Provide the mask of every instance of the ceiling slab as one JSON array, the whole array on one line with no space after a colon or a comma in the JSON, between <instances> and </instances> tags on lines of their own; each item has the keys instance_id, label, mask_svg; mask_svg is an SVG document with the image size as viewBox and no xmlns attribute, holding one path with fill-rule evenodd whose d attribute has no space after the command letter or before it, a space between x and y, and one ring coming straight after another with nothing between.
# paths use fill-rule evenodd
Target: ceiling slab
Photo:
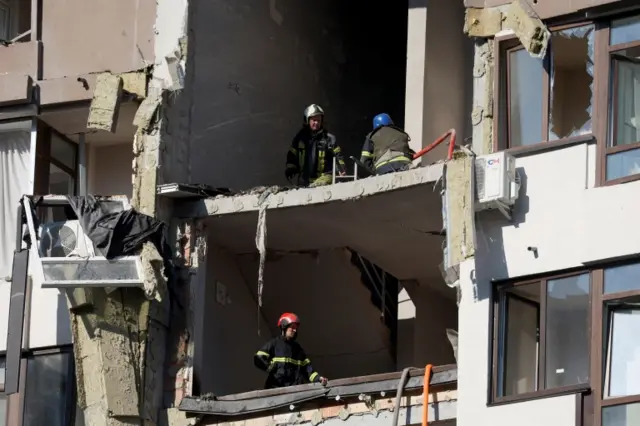
<instances>
[{"instance_id":1,"label":"ceiling slab","mask_svg":"<svg viewBox=\"0 0 640 426\"><path fill-rule=\"evenodd\" d=\"M268 250L279 252L294 252L346 247L352 248L399 279L441 278L439 268L442 258L443 236L439 234L443 226L441 196L436 182L438 173L427 168L336 185L329 187L290 191L272 195L266 217ZM208 207L221 213L209 215L206 221L213 243L235 253L252 253L256 251L255 244L259 200L257 195L216 198L222 205ZM323 191L331 191L342 195L322 203ZM392 180L400 175L414 173L397 178L394 185L386 185L384 180ZM241 205L245 206L242 211L232 212ZM294 197L291 193L307 191ZM359 196L363 191L369 194ZM442 173L441 166L436 172Z\"/></svg>"},{"instance_id":2,"label":"ceiling slab","mask_svg":"<svg viewBox=\"0 0 640 426\"><path fill-rule=\"evenodd\" d=\"M52 109L43 109L40 115L41 119L56 130L66 136L73 141L78 142L78 135L85 132L85 141L90 144L103 145L111 145L126 142L132 143L136 128L133 124L134 117L139 105L137 102L126 102L121 104L118 116L118 122L114 133L102 130L89 129L86 127L89 110L89 104L78 106L59 107Z\"/></svg>"}]
</instances>

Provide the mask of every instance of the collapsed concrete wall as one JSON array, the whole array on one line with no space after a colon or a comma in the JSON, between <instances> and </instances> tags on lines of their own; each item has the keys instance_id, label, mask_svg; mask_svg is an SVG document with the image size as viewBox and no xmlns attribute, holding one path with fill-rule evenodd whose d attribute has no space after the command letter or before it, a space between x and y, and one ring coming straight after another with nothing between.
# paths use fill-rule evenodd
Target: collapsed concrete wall
<instances>
[{"instance_id":1,"label":"collapsed concrete wall","mask_svg":"<svg viewBox=\"0 0 640 426\"><path fill-rule=\"evenodd\" d=\"M189 105L181 92L190 75L185 76L187 1L158 3L156 16L155 63L150 65L148 85L141 90L127 89L128 80L122 76L113 76L104 80L114 80L117 94L122 88L143 98L133 123L139 127L133 142L133 191L131 203L138 211L165 221L170 227L168 238L176 253L165 253L165 257L175 257L174 267L166 270L163 259L152 245L146 245L141 254L146 279L145 292L138 289L78 290L74 293L81 306L71 306L71 312L79 405L85 425L147 425L168 424L168 413L161 410L163 406L169 407L186 392L190 391L188 358L192 357L193 345L189 338L189 327L193 320L190 310L190 278L201 254L195 249L195 230L188 224L179 225L172 222L172 204L156 200L156 185L171 180L188 181L188 162L179 160L187 157L189 144L183 142L189 116ZM117 117L118 99L110 104L94 102L93 109L105 109L97 115L96 124L108 129L110 117ZM165 384L165 365L171 366L167 373L171 383ZM146 84L146 74L135 80Z\"/></svg>"},{"instance_id":2,"label":"collapsed concrete wall","mask_svg":"<svg viewBox=\"0 0 640 426\"><path fill-rule=\"evenodd\" d=\"M348 155L359 155L365 135L370 129L372 116L380 112L389 112L402 125L404 97L407 1L390 3L377 0L372 2L327 0L312 5L292 0L251 0L242 2L194 0L189 3L198 10L191 27L195 38L194 64L197 76L194 82L191 165L194 182L241 189L262 185L285 184L284 173L285 158L290 142L301 125L303 109L310 103L319 103L326 111L328 125Z\"/></svg>"}]
</instances>

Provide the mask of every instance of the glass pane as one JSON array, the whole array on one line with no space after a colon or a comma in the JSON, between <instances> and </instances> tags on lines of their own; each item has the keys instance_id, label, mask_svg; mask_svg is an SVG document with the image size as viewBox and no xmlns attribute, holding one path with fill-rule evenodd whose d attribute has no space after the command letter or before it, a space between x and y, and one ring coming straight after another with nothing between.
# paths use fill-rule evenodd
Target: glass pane
<instances>
[{"instance_id":1,"label":"glass pane","mask_svg":"<svg viewBox=\"0 0 640 426\"><path fill-rule=\"evenodd\" d=\"M593 101L593 85L594 25L589 25L555 32L551 36L551 66L549 128L548 140L553 140L592 133L592 125L591 117Z\"/></svg>"},{"instance_id":2,"label":"glass pane","mask_svg":"<svg viewBox=\"0 0 640 426\"><path fill-rule=\"evenodd\" d=\"M625 18L613 21L611 25L610 36L610 44L615 45L632 42L640 39L640 16L635 16L633 17Z\"/></svg>"},{"instance_id":3,"label":"glass pane","mask_svg":"<svg viewBox=\"0 0 640 426\"><path fill-rule=\"evenodd\" d=\"M50 164L49 181L49 193L57 195L74 195L75 191L75 181L73 177L68 174L64 171L53 164Z\"/></svg>"},{"instance_id":4,"label":"glass pane","mask_svg":"<svg viewBox=\"0 0 640 426\"><path fill-rule=\"evenodd\" d=\"M589 357L590 277L588 273L576 276L548 281L547 286L546 327L546 389L565 386L588 383L589 377Z\"/></svg>"},{"instance_id":5,"label":"glass pane","mask_svg":"<svg viewBox=\"0 0 640 426\"><path fill-rule=\"evenodd\" d=\"M608 268L604 270L604 294L609 294L636 290L640 290L640 263Z\"/></svg>"},{"instance_id":6,"label":"glass pane","mask_svg":"<svg viewBox=\"0 0 640 426\"><path fill-rule=\"evenodd\" d=\"M637 174L640 174L640 148L607 155L606 164L606 180L612 180Z\"/></svg>"},{"instance_id":7,"label":"glass pane","mask_svg":"<svg viewBox=\"0 0 640 426\"><path fill-rule=\"evenodd\" d=\"M640 403L633 403L633 404L604 407L602 409L602 426L635 426L640 425Z\"/></svg>"},{"instance_id":8,"label":"glass pane","mask_svg":"<svg viewBox=\"0 0 640 426\"><path fill-rule=\"evenodd\" d=\"M606 388L605 395L609 397L617 397L633 395L640 395L640 354L640 342L638 338L640 334L640 309L617 309L611 312L608 332L609 336L607 364Z\"/></svg>"},{"instance_id":9,"label":"glass pane","mask_svg":"<svg viewBox=\"0 0 640 426\"><path fill-rule=\"evenodd\" d=\"M132 259L118 260L111 261L105 260L81 260L70 262L43 262L43 272L46 281L64 281L75 280L84 281L107 280L139 280L136 262Z\"/></svg>"},{"instance_id":10,"label":"glass pane","mask_svg":"<svg viewBox=\"0 0 640 426\"><path fill-rule=\"evenodd\" d=\"M70 169L75 170L76 168L76 159L77 145L62 138L56 134L52 132L51 141L51 157L57 160Z\"/></svg>"},{"instance_id":11,"label":"glass pane","mask_svg":"<svg viewBox=\"0 0 640 426\"><path fill-rule=\"evenodd\" d=\"M37 356L27 359L27 369L24 420L24 426L66 426L70 423L68 406L70 399L74 397L75 379L72 373L72 357L70 353L59 353L55 354Z\"/></svg>"},{"instance_id":12,"label":"glass pane","mask_svg":"<svg viewBox=\"0 0 640 426\"><path fill-rule=\"evenodd\" d=\"M0 426L6 426L7 408L7 400L5 395L0 394Z\"/></svg>"},{"instance_id":13,"label":"glass pane","mask_svg":"<svg viewBox=\"0 0 640 426\"><path fill-rule=\"evenodd\" d=\"M509 121L510 131L509 142L511 147L529 145L543 142L542 129L542 108L543 100L542 89L543 67L541 60L532 57L523 48L509 53Z\"/></svg>"},{"instance_id":14,"label":"glass pane","mask_svg":"<svg viewBox=\"0 0 640 426\"><path fill-rule=\"evenodd\" d=\"M507 316L504 333L505 339L503 346L503 368L504 372L502 382L504 387L500 393L501 397L537 391L538 340L539 318L539 284L533 284L512 289L506 294L505 304Z\"/></svg>"},{"instance_id":15,"label":"glass pane","mask_svg":"<svg viewBox=\"0 0 640 426\"><path fill-rule=\"evenodd\" d=\"M612 95L611 110L609 116L610 125L609 146L615 146L632 144L640 141L640 47L613 52L611 66L611 91Z\"/></svg>"}]
</instances>

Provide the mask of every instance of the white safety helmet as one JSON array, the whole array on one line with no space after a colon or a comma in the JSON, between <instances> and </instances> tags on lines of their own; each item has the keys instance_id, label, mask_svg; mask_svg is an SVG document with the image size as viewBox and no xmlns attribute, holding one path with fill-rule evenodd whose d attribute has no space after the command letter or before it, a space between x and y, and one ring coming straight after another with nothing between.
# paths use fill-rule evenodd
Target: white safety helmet
<instances>
[{"instance_id":1,"label":"white safety helmet","mask_svg":"<svg viewBox=\"0 0 640 426\"><path fill-rule=\"evenodd\" d=\"M324 111L319 105L315 104L310 104L304 111L304 120L305 124L308 124L311 117L320 115L324 116Z\"/></svg>"}]
</instances>

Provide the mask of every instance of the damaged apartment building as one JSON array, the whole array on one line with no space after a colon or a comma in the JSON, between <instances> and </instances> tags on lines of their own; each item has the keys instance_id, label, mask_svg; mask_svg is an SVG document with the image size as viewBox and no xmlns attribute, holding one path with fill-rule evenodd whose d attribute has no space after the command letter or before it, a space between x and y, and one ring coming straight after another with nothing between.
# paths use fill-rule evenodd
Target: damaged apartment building
<instances>
[{"instance_id":1,"label":"damaged apartment building","mask_svg":"<svg viewBox=\"0 0 640 426\"><path fill-rule=\"evenodd\" d=\"M624 0L414 0L395 3L325 0L312 4L291 0L184 0L117 2L102 0L0 0L0 161L2 209L0 267L0 426L78 425L217 425L244 426L373 424L418 425L630 426L640 423L639 353L640 239L637 196L640 172L639 87L640 6ZM284 177L286 152L301 123L303 108L317 102L347 159L347 175L324 187L293 188ZM278 334L276 321L282 312L295 312L302 320L299 341L328 383L264 390L265 374L254 367L252 357L264 342ZM412 150L423 154L409 171L370 177L354 165L375 114L386 111L410 134Z\"/></svg>"}]
</instances>

